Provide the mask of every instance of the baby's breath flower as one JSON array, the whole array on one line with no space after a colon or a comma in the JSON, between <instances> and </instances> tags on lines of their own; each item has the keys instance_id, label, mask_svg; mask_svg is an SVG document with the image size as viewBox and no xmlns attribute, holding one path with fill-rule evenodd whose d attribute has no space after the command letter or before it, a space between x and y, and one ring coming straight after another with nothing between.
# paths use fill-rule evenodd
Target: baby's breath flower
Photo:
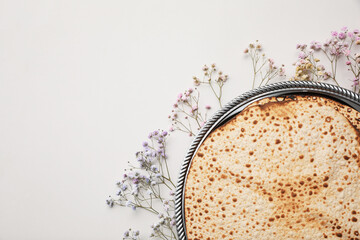
<instances>
[{"instance_id":1,"label":"baby's breath flower","mask_svg":"<svg viewBox=\"0 0 360 240\"><path fill-rule=\"evenodd\" d=\"M359 77L355 78L353 80L353 85L351 86L356 87L359 85Z\"/></svg>"},{"instance_id":2,"label":"baby's breath flower","mask_svg":"<svg viewBox=\"0 0 360 240\"><path fill-rule=\"evenodd\" d=\"M354 40L354 36L355 36L353 32L349 32L347 33L349 38L352 40Z\"/></svg>"},{"instance_id":3,"label":"baby's breath flower","mask_svg":"<svg viewBox=\"0 0 360 240\"><path fill-rule=\"evenodd\" d=\"M125 205L127 206L125 207L131 207L132 206L132 202L128 200Z\"/></svg>"},{"instance_id":4,"label":"baby's breath flower","mask_svg":"<svg viewBox=\"0 0 360 240\"><path fill-rule=\"evenodd\" d=\"M194 84L195 86L199 86L201 84L200 79L196 78L198 77L193 77Z\"/></svg>"},{"instance_id":5,"label":"baby's breath flower","mask_svg":"<svg viewBox=\"0 0 360 240\"><path fill-rule=\"evenodd\" d=\"M111 207L115 206L114 205L114 200L113 199L110 199L106 200L107 205Z\"/></svg>"},{"instance_id":6,"label":"baby's breath flower","mask_svg":"<svg viewBox=\"0 0 360 240\"><path fill-rule=\"evenodd\" d=\"M157 166L153 165L150 167L150 168L152 172L157 172L158 170Z\"/></svg>"},{"instance_id":7,"label":"baby's breath flower","mask_svg":"<svg viewBox=\"0 0 360 240\"><path fill-rule=\"evenodd\" d=\"M135 231L130 228L129 230L125 231L123 235L123 239L136 240L138 240L139 239L140 231L137 230Z\"/></svg>"},{"instance_id":8,"label":"baby's breath flower","mask_svg":"<svg viewBox=\"0 0 360 240\"><path fill-rule=\"evenodd\" d=\"M329 72L325 72L324 75L324 80L326 80L330 78L331 78L331 73Z\"/></svg>"},{"instance_id":9,"label":"baby's breath flower","mask_svg":"<svg viewBox=\"0 0 360 240\"><path fill-rule=\"evenodd\" d=\"M324 71L325 69L326 68L322 65L318 65L317 68L318 71Z\"/></svg>"},{"instance_id":10,"label":"baby's breath flower","mask_svg":"<svg viewBox=\"0 0 360 240\"><path fill-rule=\"evenodd\" d=\"M312 41L310 45L310 48L314 50L318 50L321 49L322 45L320 42L316 41Z\"/></svg>"},{"instance_id":11,"label":"baby's breath flower","mask_svg":"<svg viewBox=\"0 0 360 240\"><path fill-rule=\"evenodd\" d=\"M283 67L281 67L279 72L279 76L285 76L285 68Z\"/></svg>"},{"instance_id":12,"label":"baby's breath flower","mask_svg":"<svg viewBox=\"0 0 360 240\"><path fill-rule=\"evenodd\" d=\"M346 38L346 36L347 36L345 32L340 32L338 36L338 38L342 40Z\"/></svg>"},{"instance_id":13,"label":"baby's breath flower","mask_svg":"<svg viewBox=\"0 0 360 240\"><path fill-rule=\"evenodd\" d=\"M198 110L198 107L197 106L193 106L191 110L192 113Z\"/></svg>"},{"instance_id":14,"label":"baby's breath flower","mask_svg":"<svg viewBox=\"0 0 360 240\"><path fill-rule=\"evenodd\" d=\"M307 57L305 53L304 52L300 52L298 57L301 59L305 59Z\"/></svg>"}]
</instances>

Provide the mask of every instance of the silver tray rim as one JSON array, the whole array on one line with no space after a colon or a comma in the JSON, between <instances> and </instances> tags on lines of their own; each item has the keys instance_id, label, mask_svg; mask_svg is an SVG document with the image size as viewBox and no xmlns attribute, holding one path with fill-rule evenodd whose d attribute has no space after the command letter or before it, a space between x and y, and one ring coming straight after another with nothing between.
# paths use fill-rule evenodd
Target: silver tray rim
<instances>
[{"instance_id":1,"label":"silver tray rim","mask_svg":"<svg viewBox=\"0 0 360 240\"><path fill-rule=\"evenodd\" d=\"M360 95L350 90L330 84L318 82L306 81L287 81L285 82L279 82L260 87L246 92L240 95L228 103L221 109L216 112L206 123L200 130L192 142L185 157L179 174L175 196L175 215L177 232L179 240L187 240L185 219L184 212L184 190L188 173L193 157L197 150L208 135L211 132L223 123L231 118L243 110L247 106L253 102L267 97L278 96L289 94L294 94L323 95L346 104L360 112Z\"/></svg>"}]
</instances>

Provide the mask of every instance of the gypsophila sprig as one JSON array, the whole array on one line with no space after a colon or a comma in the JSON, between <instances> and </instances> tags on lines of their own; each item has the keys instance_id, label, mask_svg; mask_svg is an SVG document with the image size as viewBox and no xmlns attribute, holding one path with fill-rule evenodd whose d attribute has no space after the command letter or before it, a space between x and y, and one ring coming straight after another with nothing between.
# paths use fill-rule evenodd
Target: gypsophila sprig
<instances>
[{"instance_id":1,"label":"gypsophila sprig","mask_svg":"<svg viewBox=\"0 0 360 240\"><path fill-rule=\"evenodd\" d=\"M349 31L347 27L343 27L340 32L336 31L332 31L329 39L324 42L312 41L309 46L306 44L297 44L297 49L300 50L297 61L294 65L296 66L295 75L288 80L302 80L319 81L332 80L336 85L340 86L337 77L339 63L342 58L345 58L345 65L348 66L348 70L353 74L353 90L358 92L359 74L359 64L360 60L359 55L359 48L355 46L360 45L360 39L359 30Z\"/></svg>"},{"instance_id":2,"label":"gypsophila sprig","mask_svg":"<svg viewBox=\"0 0 360 240\"><path fill-rule=\"evenodd\" d=\"M263 51L262 46L257 39L255 43L250 43L248 47L244 51L245 54L249 56L252 62L253 75L252 90L256 86L260 86L268 84L273 79L277 77L285 77L285 69L283 64L281 67L276 66L273 59L267 57Z\"/></svg>"},{"instance_id":3,"label":"gypsophila sprig","mask_svg":"<svg viewBox=\"0 0 360 240\"><path fill-rule=\"evenodd\" d=\"M169 135L166 131L160 130L151 132L148 136L148 140L142 143L142 150L136 153L136 165L129 162L130 169L126 170L121 180L117 183L118 189L117 197L110 197L106 201L109 207L119 206L128 207L134 210L143 209L157 216L157 221L151 225L151 233L149 237L153 239L162 239L164 240L177 239L176 231L175 208L175 186L170 175L167 162L168 158L166 151L166 143ZM199 129L204 125L207 119L208 111L213 108L210 105L200 106L200 93L198 89L190 88L178 95L176 102L173 106L172 114L169 117L172 122L171 132L177 130L186 133L190 136L194 136ZM215 63L209 68L206 66L203 67L204 76L202 81L198 80L194 76L194 84L198 86L203 84L209 87L221 106L222 94L223 87L229 76L216 69ZM130 229L124 233L124 239L140 239L139 232L135 232Z\"/></svg>"},{"instance_id":4,"label":"gypsophila sprig","mask_svg":"<svg viewBox=\"0 0 360 240\"><path fill-rule=\"evenodd\" d=\"M221 102L223 91L223 87L225 83L228 79L228 75L224 74L222 71L218 71L216 64L211 64L210 68L206 65L204 65L202 69L203 71L203 76L201 81L199 77L194 76L193 78L195 87L196 86L200 86L201 84L205 84L209 86L212 91L214 95L217 99L219 103L220 108L222 108L222 100Z\"/></svg>"},{"instance_id":5,"label":"gypsophila sprig","mask_svg":"<svg viewBox=\"0 0 360 240\"><path fill-rule=\"evenodd\" d=\"M139 239L140 231L138 230L132 230L130 227L129 230L125 231L123 235L123 240L139 240L140 238Z\"/></svg>"},{"instance_id":6,"label":"gypsophila sprig","mask_svg":"<svg viewBox=\"0 0 360 240\"><path fill-rule=\"evenodd\" d=\"M173 108L172 113L167 117L171 120L172 124L170 131L174 131L176 130L181 131L186 133L190 136L193 136L196 132L198 130L205 124L207 117L207 111L203 115L199 108L199 102L200 94L198 90L190 88L183 93L180 93L177 98L176 103L173 104Z\"/></svg>"},{"instance_id":7,"label":"gypsophila sprig","mask_svg":"<svg viewBox=\"0 0 360 240\"><path fill-rule=\"evenodd\" d=\"M167 131L159 130L151 132L148 136L148 140L142 143L143 149L136 154L137 165L132 165L129 161L130 169L125 170L122 178L117 184L119 189L116 197L109 197L107 203L110 207L119 206L128 207L134 210L140 208L148 211L156 215L163 216L159 225L155 224L156 228L152 228L153 230L151 237L158 237L162 239L176 239L174 212L174 193L175 185L172 180L170 174L167 161L166 146L166 142L168 135ZM139 235L129 235L128 231L123 234L129 237L128 239L138 239Z\"/></svg>"},{"instance_id":8,"label":"gypsophila sprig","mask_svg":"<svg viewBox=\"0 0 360 240\"><path fill-rule=\"evenodd\" d=\"M194 89L190 88L189 89L179 94L176 101L173 105L173 109L171 113L168 117L171 121L172 125L169 131L180 131L188 134L190 137L195 135L198 130L207 122L208 112L211 108L210 104L203 107L199 105L200 93L197 88ZM217 65L213 64L209 67L205 64L202 70L203 70L203 76L202 80L195 76L193 78L195 86L203 85L208 86L213 94L216 98L219 104L220 109L222 105L223 88L229 77L221 71L218 71L216 66Z\"/></svg>"}]
</instances>

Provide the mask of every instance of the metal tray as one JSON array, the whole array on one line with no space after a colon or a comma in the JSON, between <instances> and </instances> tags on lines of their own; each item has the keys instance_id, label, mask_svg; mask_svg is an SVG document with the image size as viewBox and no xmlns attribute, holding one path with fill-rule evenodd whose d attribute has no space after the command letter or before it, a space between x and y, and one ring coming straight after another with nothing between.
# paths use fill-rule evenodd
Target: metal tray
<instances>
[{"instance_id":1,"label":"metal tray","mask_svg":"<svg viewBox=\"0 0 360 240\"><path fill-rule=\"evenodd\" d=\"M282 97L294 95L312 95L321 96L332 99L343 104L351 107L360 112L360 95L346 89L334 85L308 81L290 81L284 82L276 83L258 88L247 92L234 99L213 115L201 129L193 141L186 155L179 175L176 192L175 201L175 212L178 237L181 240L187 240L185 219L184 214L184 190L189 168L194 155L202 143L212 131L222 125L240 112L253 102L269 97Z\"/></svg>"}]
</instances>

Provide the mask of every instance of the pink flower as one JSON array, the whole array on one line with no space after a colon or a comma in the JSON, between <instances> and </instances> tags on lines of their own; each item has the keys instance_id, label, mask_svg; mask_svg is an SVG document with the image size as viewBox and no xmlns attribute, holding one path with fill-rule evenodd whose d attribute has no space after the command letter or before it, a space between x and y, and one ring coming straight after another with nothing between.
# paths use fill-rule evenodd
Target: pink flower
<instances>
[{"instance_id":1,"label":"pink flower","mask_svg":"<svg viewBox=\"0 0 360 240\"><path fill-rule=\"evenodd\" d=\"M300 52L298 57L301 59L305 59L306 58L306 54L304 52Z\"/></svg>"},{"instance_id":2,"label":"pink flower","mask_svg":"<svg viewBox=\"0 0 360 240\"><path fill-rule=\"evenodd\" d=\"M347 48L343 50L343 52L345 56L349 56L350 54L350 50Z\"/></svg>"},{"instance_id":3,"label":"pink flower","mask_svg":"<svg viewBox=\"0 0 360 240\"><path fill-rule=\"evenodd\" d=\"M197 106L193 106L191 110L191 113L193 113L198 110L198 107Z\"/></svg>"},{"instance_id":4,"label":"pink flower","mask_svg":"<svg viewBox=\"0 0 360 240\"><path fill-rule=\"evenodd\" d=\"M353 32L349 32L347 33L349 38L353 39L354 37L354 36Z\"/></svg>"},{"instance_id":5,"label":"pink flower","mask_svg":"<svg viewBox=\"0 0 360 240\"><path fill-rule=\"evenodd\" d=\"M225 77L222 75L218 77L218 81L220 82L224 82L225 81Z\"/></svg>"},{"instance_id":6,"label":"pink flower","mask_svg":"<svg viewBox=\"0 0 360 240\"><path fill-rule=\"evenodd\" d=\"M324 47L328 47L330 45L331 41L332 40L327 40L323 45Z\"/></svg>"},{"instance_id":7,"label":"pink flower","mask_svg":"<svg viewBox=\"0 0 360 240\"><path fill-rule=\"evenodd\" d=\"M359 78L355 78L354 80L353 78L353 85L351 86L358 86L359 84Z\"/></svg>"},{"instance_id":8,"label":"pink flower","mask_svg":"<svg viewBox=\"0 0 360 240\"><path fill-rule=\"evenodd\" d=\"M211 107L210 105L206 105L205 107L208 111L209 109L210 111Z\"/></svg>"},{"instance_id":9,"label":"pink flower","mask_svg":"<svg viewBox=\"0 0 360 240\"><path fill-rule=\"evenodd\" d=\"M337 37L338 36L338 32L336 31L332 31L331 34L333 37Z\"/></svg>"},{"instance_id":10,"label":"pink flower","mask_svg":"<svg viewBox=\"0 0 360 240\"><path fill-rule=\"evenodd\" d=\"M347 60L346 65L351 65L351 63L352 62L348 61Z\"/></svg>"},{"instance_id":11,"label":"pink flower","mask_svg":"<svg viewBox=\"0 0 360 240\"><path fill-rule=\"evenodd\" d=\"M321 48L321 43L316 41L312 41L310 47L311 49L318 50Z\"/></svg>"},{"instance_id":12,"label":"pink flower","mask_svg":"<svg viewBox=\"0 0 360 240\"><path fill-rule=\"evenodd\" d=\"M324 65L320 64L319 66L318 64L318 68L320 71L324 71L325 69Z\"/></svg>"},{"instance_id":13,"label":"pink flower","mask_svg":"<svg viewBox=\"0 0 360 240\"><path fill-rule=\"evenodd\" d=\"M179 95L178 93L178 99L181 99L183 95L182 94L181 92Z\"/></svg>"},{"instance_id":14,"label":"pink flower","mask_svg":"<svg viewBox=\"0 0 360 240\"><path fill-rule=\"evenodd\" d=\"M346 32L348 31L348 28L345 26L341 28L341 31Z\"/></svg>"},{"instance_id":15,"label":"pink flower","mask_svg":"<svg viewBox=\"0 0 360 240\"><path fill-rule=\"evenodd\" d=\"M283 67L281 67L279 72L279 76L285 76L285 68Z\"/></svg>"},{"instance_id":16,"label":"pink flower","mask_svg":"<svg viewBox=\"0 0 360 240\"><path fill-rule=\"evenodd\" d=\"M344 32L340 32L338 36L340 40L341 39L342 40L346 38L346 34Z\"/></svg>"},{"instance_id":17,"label":"pink flower","mask_svg":"<svg viewBox=\"0 0 360 240\"><path fill-rule=\"evenodd\" d=\"M330 78L331 76L331 72L325 72L324 75L324 80L326 80Z\"/></svg>"},{"instance_id":18,"label":"pink flower","mask_svg":"<svg viewBox=\"0 0 360 240\"><path fill-rule=\"evenodd\" d=\"M297 44L296 47L298 49L303 50L308 46L305 44Z\"/></svg>"},{"instance_id":19,"label":"pink flower","mask_svg":"<svg viewBox=\"0 0 360 240\"><path fill-rule=\"evenodd\" d=\"M301 65L305 63L305 60L301 59L295 63L295 66L297 66Z\"/></svg>"},{"instance_id":20,"label":"pink flower","mask_svg":"<svg viewBox=\"0 0 360 240\"><path fill-rule=\"evenodd\" d=\"M354 34L358 34L360 31L358 29L354 29L353 32Z\"/></svg>"}]
</instances>

